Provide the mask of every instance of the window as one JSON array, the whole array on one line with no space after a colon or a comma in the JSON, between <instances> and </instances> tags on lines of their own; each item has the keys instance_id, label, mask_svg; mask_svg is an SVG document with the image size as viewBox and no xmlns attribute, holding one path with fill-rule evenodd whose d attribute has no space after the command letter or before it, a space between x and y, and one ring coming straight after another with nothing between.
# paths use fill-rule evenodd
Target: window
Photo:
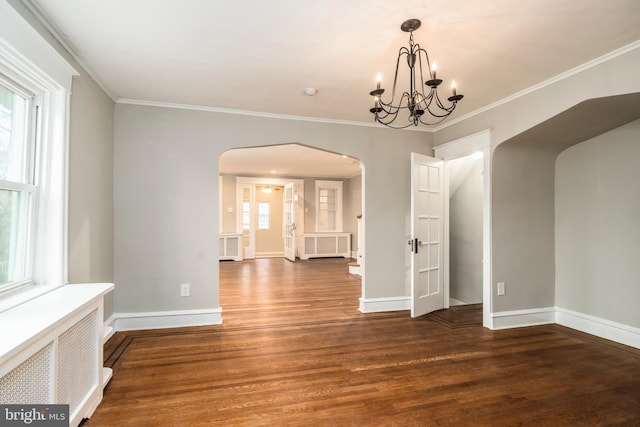
<instances>
[{"instance_id":1,"label":"window","mask_svg":"<svg viewBox=\"0 0 640 427\"><path fill-rule=\"evenodd\" d=\"M37 32L6 2L0 2L0 26L2 33L0 40L0 254L0 313L67 283L67 215L67 169L70 98L72 78L77 72L62 55ZM33 284L37 286L19 286L23 284Z\"/></svg>"},{"instance_id":2,"label":"window","mask_svg":"<svg viewBox=\"0 0 640 427\"><path fill-rule=\"evenodd\" d=\"M258 202L258 230L268 230L270 227L270 202Z\"/></svg>"},{"instance_id":3,"label":"window","mask_svg":"<svg viewBox=\"0 0 640 427\"><path fill-rule=\"evenodd\" d=\"M314 182L316 183L316 230L319 232L342 232L342 181L323 181L319 180Z\"/></svg>"},{"instance_id":4,"label":"window","mask_svg":"<svg viewBox=\"0 0 640 427\"><path fill-rule=\"evenodd\" d=\"M0 290L6 290L31 281L32 275L31 255L32 251L31 236L33 235L35 186L34 181L34 151L35 147L33 130L36 113L32 95L0 74Z\"/></svg>"}]
</instances>

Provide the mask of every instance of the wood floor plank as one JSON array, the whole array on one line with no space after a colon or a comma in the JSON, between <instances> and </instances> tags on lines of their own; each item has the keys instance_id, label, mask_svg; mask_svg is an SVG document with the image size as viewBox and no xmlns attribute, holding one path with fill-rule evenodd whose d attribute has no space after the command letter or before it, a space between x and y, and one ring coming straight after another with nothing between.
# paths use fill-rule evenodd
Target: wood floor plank
<instances>
[{"instance_id":1,"label":"wood floor plank","mask_svg":"<svg viewBox=\"0 0 640 427\"><path fill-rule=\"evenodd\" d=\"M220 266L220 295L224 324L216 326L116 333L105 347L105 358L115 372L102 402L86 426L477 426L640 425L640 351L555 325L493 331L477 326L451 328L426 316L412 320L407 312L361 314L357 309L362 286L359 277L348 274L347 259L321 259L293 263L276 258L242 262L223 262Z\"/></svg>"}]
</instances>

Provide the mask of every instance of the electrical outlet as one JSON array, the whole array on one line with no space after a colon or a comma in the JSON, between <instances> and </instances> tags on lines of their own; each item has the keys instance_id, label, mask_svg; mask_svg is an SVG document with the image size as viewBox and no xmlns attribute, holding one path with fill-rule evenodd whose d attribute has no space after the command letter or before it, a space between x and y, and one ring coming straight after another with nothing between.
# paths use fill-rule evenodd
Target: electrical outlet
<instances>
[{"instance_id":1,"label":"electrical outlet","mask_svg":"<svg viewBox=\"0 0 640 427\"><path fill-rule=\"evenodd\" d=\"M180 293L181 291L180 295L183 297L187 297L190 296L190 285L188 284L181 284Z\"/></svg>"},{"instance_id":2,"label":"electrical outlet","mask_svg":"<svg viewBox=\"0 0 640 427\"><path fill-rule=\"evenodd\" d=\"M497 294L498 296L502 296L505 295L505 283L503 282L498 282L497 285Z\"/></svg>"}]
</instances>

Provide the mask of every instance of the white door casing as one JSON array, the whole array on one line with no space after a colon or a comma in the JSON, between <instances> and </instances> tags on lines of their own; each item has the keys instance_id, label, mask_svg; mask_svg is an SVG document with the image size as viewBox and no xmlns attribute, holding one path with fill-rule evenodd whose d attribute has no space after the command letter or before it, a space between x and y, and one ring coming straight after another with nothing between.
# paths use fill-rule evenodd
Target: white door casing
<instances>
[{"instance_id":1,"label":"white door casing","mask_svg":"<svg viewBox=\"0 0 640 427\"><path fill-rule=\"evenodd\" d=\"M255 259L255 211L254 207L255 201L255 185L246 183L237 183L238 202L236 227L238 230L237 232L242 234L242 251L243 259Z\"/></svg>"},{"instance_id":2,"label":"white door casing","mask_svg":"<svg viewBox=\"0 0 640 427\"><path fill-rule=\"evenodd\" d=\"M243 249L244 259L255 259L256 219L255 199L256 185L263 185L284 186L293 182L294 188L293 195L295 203L294 206L294 220L297 229L303 229L304 225L304 220L299 206L304 204L304 181L299 179L286 179L267 177L236 177L236 206L237 204L236 226L237 232L243 234ZM243 203L247 203L249 216L248 223L245 228L243 225Z\"/></svg>"},{"instance_id":3,"label":"white door casing","mask_svg":"<svg viewBox=\"0 0 640 427\"><path fill-rule=\"evenodd\" d=\"M284 233L284 256L289 260L295 262L296 258L296 201L294 195L295 194L294 187L295 183L286 183L284 189L284 225L283 229Z\"/></svg>"},{"instance_id":4,"label":"white door casing","mask_svg":"<svg viewBox=\"0 0 640 427\"><path fill-rule=\"evenodd\" d=\"M443 161L416 153L411 153L411 239L409 243L412 252L411 261L411 317L417 317L445 307L445 292L443 284L443 218L444 188Z\"/></svg>"}]
</instances>

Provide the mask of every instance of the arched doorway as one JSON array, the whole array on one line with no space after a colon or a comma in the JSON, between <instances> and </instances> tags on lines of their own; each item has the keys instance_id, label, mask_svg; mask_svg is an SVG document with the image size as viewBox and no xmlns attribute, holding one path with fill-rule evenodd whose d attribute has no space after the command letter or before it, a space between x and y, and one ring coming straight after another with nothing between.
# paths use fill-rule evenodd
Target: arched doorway
<instances>
[{"instance_id":1,"label":"arched doorway","mask_svg":"<svg viewBox=\"0 0 640 427\"><path fill-rule=\"evenodd\" d=\"M221 237L221 255L225 253L227 241L231 241L230 247L237 250L237 256L224 258L236 261L267 257L285 257L293 261L301 259L338 256L359 259L357 254L362 252L364 239L361 224L363 220L363 167L359 160L345 154L326 151L294 143L232 149L222 153L219 159L219 229ZM287 236L293 236L295 247L292 257L288 242Z\"/></svg>"}]
</instances>

